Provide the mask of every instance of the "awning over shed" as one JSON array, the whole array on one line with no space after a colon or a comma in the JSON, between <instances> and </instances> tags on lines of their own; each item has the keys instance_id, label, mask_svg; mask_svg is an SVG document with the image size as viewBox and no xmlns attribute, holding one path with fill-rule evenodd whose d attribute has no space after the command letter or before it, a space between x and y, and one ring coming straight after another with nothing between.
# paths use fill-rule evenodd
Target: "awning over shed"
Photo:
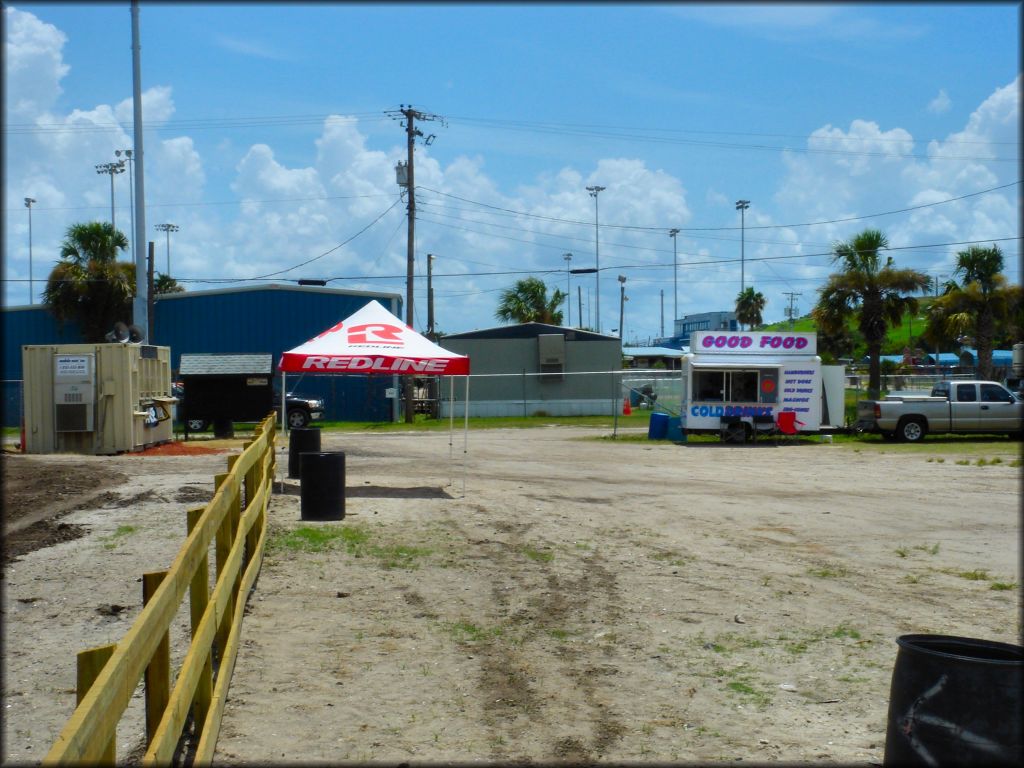
<instances>
[{"instance_id":1,"label":"awning over shed","mask_svg":"<svg viewBox=\"0 0 1024 768\"><path fill-rule=\"evenodd\" d=\"M371 301L348 318L301 345L284 353L278 366L279 371L293 373L374 374L407 375L469 375L469 358L446 350L413 330L376 301Z\"/></svg>"}]
</instances>

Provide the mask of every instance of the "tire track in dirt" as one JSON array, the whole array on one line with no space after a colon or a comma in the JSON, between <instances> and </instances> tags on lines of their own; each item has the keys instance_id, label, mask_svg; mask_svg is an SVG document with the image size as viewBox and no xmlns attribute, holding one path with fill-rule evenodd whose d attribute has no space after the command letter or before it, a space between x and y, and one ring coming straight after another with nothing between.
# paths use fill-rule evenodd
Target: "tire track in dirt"
<instances>
[{"instance_id":1,"label":"tire track in dirt","mask_svg":"<svg viewBox=\"0 0 1024 768\"><path fill-rule=\"evenodd\" d=\"M491 759L498 761L514 759L508 750L527 732L548 742L550 759L584 761L603 755L625 730L613 708L602 697L602 680L619 672L614 664L595 665L573 645L575 640L593 632L594 625L609 625L621 619L620 597L616 577L595 552L576 560L564 557L545 557L548 547L527 536L536 523L499 522L482 539L451 521L460 534L485 552L475 556L487 560L491 582L490 597L496 620L503 630L478 648L479 668L478 687L483 705L483 720L490 734ZM553 666L561 671L554 679L537 679L536 670ZM554 653L555 664L540 664L536 653ZM552 638L562 638L553 651L537 650L540 645L550 646ZM530 595L523 605L521 595Z\"/></svg>"}]
</instances>

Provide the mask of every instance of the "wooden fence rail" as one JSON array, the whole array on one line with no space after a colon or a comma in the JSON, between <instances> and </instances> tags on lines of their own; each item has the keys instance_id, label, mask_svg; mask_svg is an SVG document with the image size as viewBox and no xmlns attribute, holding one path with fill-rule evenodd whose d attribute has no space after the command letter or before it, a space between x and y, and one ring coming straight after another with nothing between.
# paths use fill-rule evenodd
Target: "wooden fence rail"
<instances>
[{"instance_id":1,"label":"wooden fence rail","mask_svg":"<svg viewBox=\"0 0 1024 768\"><path fill-rule=\"evenodd\" d=\"M217 490L207 506L187 511L187 538L167 571L144 574L144 608L120 642L79 653L78 705L43 761L44 765L112 763L116 755L116 728L140 680L145 676L146 744L145 765L170 765L191 713L193 717L193 757L196 764L211 762L236 656L245 602L259 572L266 540L266 512L275 475L275 415L270 415L257 427L254 440L246 444L242 453L228 458L229 472L216 476ZM171 688L169 630L187 591L190 599L191 643ZM212 542L216 554L216 582L210 594L208 554Z\"/></svg>"}]
</instances>

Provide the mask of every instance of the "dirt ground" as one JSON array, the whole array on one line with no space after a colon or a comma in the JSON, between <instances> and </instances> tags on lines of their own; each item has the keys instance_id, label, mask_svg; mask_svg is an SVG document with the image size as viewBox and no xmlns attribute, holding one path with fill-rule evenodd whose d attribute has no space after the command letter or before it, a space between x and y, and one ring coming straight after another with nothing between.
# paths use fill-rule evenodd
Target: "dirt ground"
<instances>
[{"instance_id":1,"label":"dirt ground","mask_svg":"<svg viewBox=\"0 0 1024 768\"><path fill-rule=\"evenodd\" d=\"M605 430L560 428L473 431L464 455L462 435L402 434L325 435L322 448L346 452L346 517L333 523L303 521L297 481L286 480L287 449L279 445L279 487L270 507L271 543L243 625L243 639L217 748L217 763L296 762L703 762L727 760L881 764L896 637L909 633L950 634L1019 643L1020 444L1007 440L971 444L956 454L939 438L920 446L841 444L729 446L601 439ZM74 653L121 638L140 611L142 572L166 568L184 540L185 510L206 503L227 460L224 453L192 456L4 456L4 763L38 763L74 709ZM143 726L139 690L119 731L119 758L137 755ZM179 664L189 632L184 614L172 630L172 658Z\"/></svg>"}]
</instances>

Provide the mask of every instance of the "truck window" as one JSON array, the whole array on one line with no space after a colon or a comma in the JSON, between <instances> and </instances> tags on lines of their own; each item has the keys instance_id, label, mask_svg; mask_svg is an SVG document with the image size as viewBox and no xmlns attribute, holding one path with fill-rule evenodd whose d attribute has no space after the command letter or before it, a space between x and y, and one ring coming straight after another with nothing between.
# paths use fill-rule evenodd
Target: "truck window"
<instances>
[{"instance_id":1,"label":"truck window","mask_svg":"<svg viewBox=\"0 0 1024 768\"><path fill-rule=\"evenodd\" d=\"M931 397L942 397L949 399L949 382L940 382L935 384L931 392Z\"/></svg>"},{"instance_id":2,"label":"truck window","mask_svg":"<svg viewBox=\"0 0 1024 768\"><path fill-rule=\"evenodd\" d=\"M971 384L958 384L956 388L957 396L957 401L962 402L973 402L977 401L977 398L975 385Z\"/></svg>"},{"instance_id":3,"label":"truck window","mask_svg":"<svg viewBox=\"0 0 1024 768\"><path fill-rule=\"evenodd\" d=\"M993 384L981 384L981 401L986 402L1012 402L1012 399L1006 391L1000 386Z\"/></svg>"}]
</instances>

